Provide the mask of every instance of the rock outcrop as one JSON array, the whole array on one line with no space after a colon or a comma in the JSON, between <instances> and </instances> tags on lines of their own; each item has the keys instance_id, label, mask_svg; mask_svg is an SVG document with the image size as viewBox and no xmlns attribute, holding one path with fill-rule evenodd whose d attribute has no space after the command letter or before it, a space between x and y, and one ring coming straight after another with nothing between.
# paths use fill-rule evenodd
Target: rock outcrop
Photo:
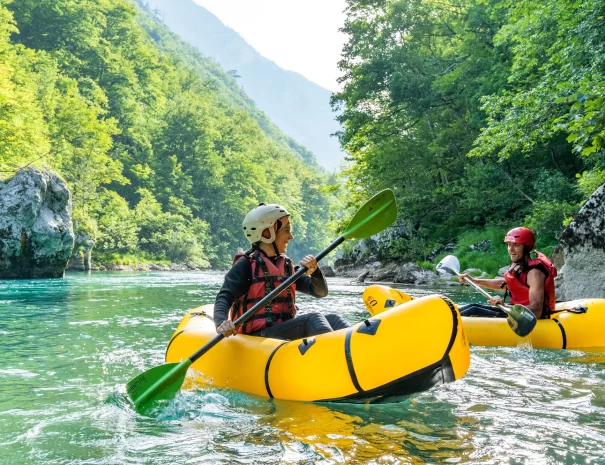
<instances>
[{"instance_id":1,"label":"rock outcrop","mask_svg":"<svg viewBox=\"0 0 605 465\"><path fill-rule=\"evenodd\" d=\"M399 268L394 280L395 283L420 284L428 284L432 283L438 279L437 273L425 269L414 263L406 263Z\"/></svg>"},{"instance_id":2,"label":"rock outcrop","mask_svg":"<svg viewBox=\"0 0 605 465\"><path fill-rule=\"evenodd\" d=\"M557 249L557 262L565 264L560 270L557 289L557 300L572 300L580 298L605 298L605 184L595 191L561 235Z\"/></svg>"},{"instance_id":3,"label":"rock outcrop","mask_svg":"<svg viewBox=\"0 0 605 465\"><path fill-rule=\"evenodd\" d=\"M335 277L336 275L332 267L327 265L325 266L321 266L320 268L322 273L324 277Z\"/></svg>"},{"instance_id":4,"label":"rock outcrop","mask_svg":"<svg viewBox=\"0 0 605 465\"><path fill-rule=\"evenodd\" d=\"M6 182L0 182L0 278L62 278L74 244L74 236L71 218L71 195L64 182L57 174L32 168L27 168L18 172L13 178Z\"/></svg>"},{"instance_id":5,"label":"rock outcrop","mask_svg":"<svg viewBox=\"0 0 605 465\"><path fill-rule=\"evenodd\" d=\"M95 242L86 232L77 232L75 236L75 242L70 260L67 267L69 270L82 271L90 271L92 268L92 252Z\"/></svg>"},{"instance_id":6,"label":"rock outcrop","mask_svg":"<svg viewBox=\"0 0 605 465\"><path fill-rule=\"evenodd\" d=\"M358 282L377 281L397 283L415 284L419 285L424 284L432 284L443 279L437 273L424 269L412 262L401 264L390 262L383 263L379 262L373 262L369 264L356 266L352 265L341 266L335 270L338 276L342 276L355 278Z\"/></svg>"}]
</instances>

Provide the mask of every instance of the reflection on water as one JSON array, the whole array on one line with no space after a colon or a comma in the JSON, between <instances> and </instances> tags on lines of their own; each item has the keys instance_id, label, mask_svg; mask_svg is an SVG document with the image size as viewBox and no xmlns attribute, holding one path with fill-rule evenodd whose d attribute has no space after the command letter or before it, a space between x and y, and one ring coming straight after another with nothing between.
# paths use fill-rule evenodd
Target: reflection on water
<instances>
[{"instance_id":1,"label":"reflection on water","mask_svg":"<svg viewBox=\"0 0 605 465\"><path fill-rule=\"evenodd\" d=\"M529 348L473 348L470 372L462 380L414 396L399 404L383 405L312 404L269 400L229 390L198 386L180 392L175 399L158 407L148 417L134 413L124 391L124 383L145 369L162 363L166 343L186 310L212 301L223 279L220 273L115 273L69 274L65 280L0 281L0 393L0 464L206 464L259 463L315 464L356 463L605 464L605 350L575 351L533 350ZM340 312L352 324L367 316L360 296L366 286L350 285L346 279L330 280L330 297L320 300L302 296L299 303L302 311ZM416 297L436 292L448 295L461 304L478 300L466 287L437 289L401 288Z\"/></svg>"}]
</instances>

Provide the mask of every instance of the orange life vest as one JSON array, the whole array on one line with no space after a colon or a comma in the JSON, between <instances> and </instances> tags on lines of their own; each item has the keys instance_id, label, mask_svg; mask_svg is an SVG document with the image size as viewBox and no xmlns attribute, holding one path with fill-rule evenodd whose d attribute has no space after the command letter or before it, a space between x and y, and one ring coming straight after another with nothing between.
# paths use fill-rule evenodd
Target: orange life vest
<instances>
[{"instance_id":1,"label":"orange life vest","mask_svg":"<svg viewBox=\"0 0 605 465\"><path fill-rule=\"evenodd\" d=\"M555 307L555 288L554 279L557 275L557 271L555 267L545 255L540 252L536 251L537 258L529 260L526 264L513 263L507 272L505 273L504 278L510 297L511 304L529 305L529 287L527 284L527 276L530 270L534 269L538 269L544 272L546 276L544 287L543 313L542 318L548 318L551 313L554 313Z\"/></svg>"},{"instance_id":2,"label":"orange life vest","mask_svg":"<svg viewBox=\"0 0 605 465\"><path fill-rule=\"evenodd\" d=\"M279 255L275 263L265 255L258 250L252 250L236 256L233 263L237 262L242 255L248 258L251 264L252 278L249 290L234 303L231 309L230 318L234 321L276 288L282 282L292 275L294 271L293 261L284 254ZM243 325L238 328L238 333L251 334L278 323L291 319L296 315L295 296L296 286L293 282L290 286L259 310Z\"/></svg>"}]
</instances>

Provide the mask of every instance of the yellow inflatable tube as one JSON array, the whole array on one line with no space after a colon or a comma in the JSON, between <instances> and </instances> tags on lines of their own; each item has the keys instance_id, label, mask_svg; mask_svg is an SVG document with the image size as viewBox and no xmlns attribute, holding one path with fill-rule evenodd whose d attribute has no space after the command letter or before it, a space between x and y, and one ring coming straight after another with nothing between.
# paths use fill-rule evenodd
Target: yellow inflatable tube
<instances>
[{"instance_id":1,"label":"yellow inflatable tube","mask_svg":"<svg viewBox=\"0 0 605 465\"><path fill-rule=\"evenodd\" d=\"M218 387L229 388L261 396L295 401L391 402L434 386L459 379L467 372L470 362L470 352L458 312L453 303L443 296L428 296L414 301L405 306L387 311L349 328L301 340L287 341L242 335L226 338L193 364L192 368L197 371L201 380ZM191 311L183 318L168 345L166 355L166 362L177 362L187 358L217 334L212 319L212 304Z\"/></svg>"},{"instance_id":2,"label":"yellow inflatable tube","mask_svg":"<svg viewBox=\"0 0 605 465\"><path fill-rule=\"evenodd\" d=\"M572 349L580 349L605 347L605 299L582 299L578 300L557 303L556 307L557 313L553 314L550 319L542 319L538 321L534 330L526 338L521 338L512 331L504 318L462 317L462 322L470 344L480 346L515 346L521 343L528 342L535 348ZM381 285L372 285L365 289L363 296L364 302L371 314L378 315L382 311L413 301L411 297L401 291Z\"/></svg>"}]
</instances>

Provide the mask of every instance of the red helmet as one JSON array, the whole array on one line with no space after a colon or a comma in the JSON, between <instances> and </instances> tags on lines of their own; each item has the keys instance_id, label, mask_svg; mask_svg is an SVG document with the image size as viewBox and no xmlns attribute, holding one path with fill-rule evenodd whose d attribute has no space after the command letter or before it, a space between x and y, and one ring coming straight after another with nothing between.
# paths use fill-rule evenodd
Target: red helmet
<instances>
[{"instance_id":1,"label":"red helmet","mask_svg":"<svg viewBox=\"0 0 605 465\"><path fill-rule=\"evenodd\" d=\"M520 243L532 248L535 246L535 236L531 229L524 227L519 227L511 230L507 233L504 239L504 242Z\"/></svg>"}]
</instances>

